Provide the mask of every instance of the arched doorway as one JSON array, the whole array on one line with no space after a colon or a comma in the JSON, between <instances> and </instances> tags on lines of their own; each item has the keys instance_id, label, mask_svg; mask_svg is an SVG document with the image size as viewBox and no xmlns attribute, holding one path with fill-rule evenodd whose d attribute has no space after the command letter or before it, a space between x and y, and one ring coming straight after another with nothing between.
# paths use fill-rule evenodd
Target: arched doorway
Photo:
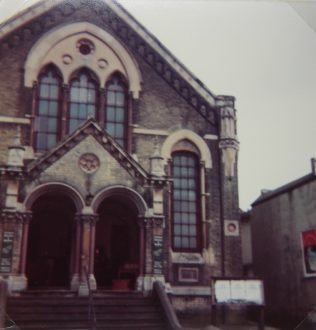
<instances>
[{"instance_id":1,"label":"arched doorway","mask_svg":"<svg viewBox=\"0 0 316 330\"><path fill-rule=\"evenodd\" d=\"M98 208L99 219L96 225L95 248L95 257L94 272L98 287L100 288L116 290L134 290L137 277L139 274L140 248L140 237L139 228L137 223L138 215L137 209L131 201L125 200L119 196L113 196L105 199Z\"/></svg>"},{"instance_id":2,"label":"arched doorway","mask_svg":"<svg viewBox=\"0 0 316 330\"><path fill-rule=\"evenodd\" d=\"M41 196L33 203L32 207L33 217L30 223L29 228L26 271L28 279L29 288L60 287L69 287L71 271L71 253L74 246L74 217L76 209L74 203L67 195L55 193L47 193Z\"/></svg>"}]
</instances>

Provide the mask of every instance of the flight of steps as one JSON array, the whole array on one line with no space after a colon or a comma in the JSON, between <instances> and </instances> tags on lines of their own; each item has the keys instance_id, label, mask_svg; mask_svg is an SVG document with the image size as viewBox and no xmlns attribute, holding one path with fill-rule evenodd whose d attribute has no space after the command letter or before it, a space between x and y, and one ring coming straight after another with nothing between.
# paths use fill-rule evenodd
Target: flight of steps
<instances>
[{"instance_id":1,"label":"flight of steps","mask_svg":"<svg viewBox=\"0 0 316 330\"><path fill-rule=\"evenodd\" d=\"M168 328L165 321L164 316L157 301L152 297L144 297L138 293L128 292L94 292L93 298L95 313L97 323L95 329L89 318L89 297L79 297L68 292L43 292L29 291L15 297L9 297L7 305L7 315L21 330L28 329L36 330L43 329L66 330L111 329L164 330ZM12 325L12 321L8 322L8 326Z\"/></svg>"}]
</instances>

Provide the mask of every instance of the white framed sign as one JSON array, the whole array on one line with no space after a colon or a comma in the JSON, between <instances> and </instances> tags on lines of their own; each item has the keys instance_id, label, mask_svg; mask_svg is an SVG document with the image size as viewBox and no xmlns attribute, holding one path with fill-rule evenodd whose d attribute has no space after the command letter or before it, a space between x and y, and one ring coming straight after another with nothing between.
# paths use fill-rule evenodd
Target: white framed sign
<instances>
[{"instance_id":1,"label":"white framed sign","mask_svg":"<svg viewBox=\"0 0 316 330\"><path fill-rule=\"evenodd\" d=\"M263 281L259 279L228 279L221 278L217 279L213 279L213 300L218 304L230 304L234 303L247 304L264 305L264 292Z\"/></svg>"}]
</instances>

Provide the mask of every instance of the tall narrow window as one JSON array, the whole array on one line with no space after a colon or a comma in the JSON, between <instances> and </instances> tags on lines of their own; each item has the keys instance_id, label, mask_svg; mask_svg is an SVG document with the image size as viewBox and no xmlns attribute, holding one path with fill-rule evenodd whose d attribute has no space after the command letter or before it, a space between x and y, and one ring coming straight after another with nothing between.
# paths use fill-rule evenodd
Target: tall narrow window
<instances>
[{"instance_id":1,"label":"tall narrow window","mask_svg":"<svg viewBox=\"0 0 316 330\"><path fill-rule=\"evenodd\" d=\"M36 114L34 135L35 133L35 147L36 151L46 151L55 145L58 139L58 128L60 91L60 80L55 71L54 68L50 67L39 78L38 100Z\"/></svg>"},{"instance_id":2,"label":"tall narrow window","mask_svg":"<svg viewBox=\"0 0 316 330\"><path fill-rule=\"evenodd\" d=\"M70 100L68 114L68 133L70 133L74 130L81 124L86 121L88 117L96 117L96 105L97 97L96 84L91 78L89 74L85 69L79 72L77 77L71 81L70 88Z\"/></svg>"},{"instance_id":3,"label":"tall narrow window","mask_svg":"<svg viewBox=\"0 0 316 330\"><path fill-rule=\"evenodd\" d=\"M196 155L189 152L175 152L172 156L172 160L173 192L173 247L175 250L188 251L197 251L199 248L199 199L199 175L198 158Z\"/></svg>"},{"instance_id":4,"label":"tall narrow window","mask_svg":"<svg viewBox=\"0 0 316 330\"><path fill-rule=\"evenodd\" d=\"M111 79L106 86L106 98L105 121L105 129L121 146L126 147L126 137L127 131L126 127L127 123L127 107L126 86L123 81L119 75L114 75Z\"/></svg>"}]
</instances>

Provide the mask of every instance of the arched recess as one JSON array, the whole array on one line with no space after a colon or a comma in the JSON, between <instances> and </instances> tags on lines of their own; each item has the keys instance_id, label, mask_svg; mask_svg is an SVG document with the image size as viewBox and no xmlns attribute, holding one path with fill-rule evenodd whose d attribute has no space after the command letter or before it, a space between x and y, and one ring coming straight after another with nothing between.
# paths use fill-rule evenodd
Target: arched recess
<instances>
[{"instance_id":1,"label":"arched recess","mask_svg":"<svg viewBox=\"0 0 316 330\"><path fill-rule=\"evenodd\" d=\"M137 209L139 217L140 216L145 216L148 212L148 208L146 203L140 194L134 190L130 188L123 186L118 185L114 186L111 186L106 188L98 193L94 198L91 204L93 210L95 214L100 205L106 198L116 196L118 197L123 196L128 201L134 204Z\"/></svg>"},{"instance_id":2,"label":"arched recess","mask_svg":"<svg viewBox=\"0 0 316 330\"><path fill-rule=\"evenodd\" d=\"M84 65L93 71L97 74L102 86L104 86L107 79L114 71L122 72L127 79L129 84L129 90L132 94L134 98L138 98L141 89L142 77L136 61L120 42L106 31L95 25L87 22L78 22L63 26L59 26L43 35L33 46L28 55L25 65L25 86L31 87L36 80L40 69L48 63L53 63L59 67L63 74L64 79L64 83L68 84L71 73ZM78 42L81 40L87 40L92 44L91 53L87 54L82 54L78 49Z\"/></svg>"},{"instance_id":3,"label":"arched recess","mask_svg":"<svg viewBox=\"0 0 316 330\"><path fill-rule=\"evenodd\" d=\"M41 185L37 187L28 195L23 204L23 209L30 212L34 203L38 198L44 194L49 193L56 193L63 194L70 198L74 203L76 208L76 212L79 214L84 207L85 203L83 199L79 193L75 189L68 185L61 183L53 182L55 183L46 183Z\"/></svg>"},{"instance_id":4,"label":"arched recess","mask_svg":"<svg viewBox=\"0 0 316 330\"><path fill-rule=\"evenodd\" d=\"M100 217L96 224L95 245L94 273L98 287L107 289L132 290L136 289L137 278L143 275L145 255L144 240L144 227L143 222L138 219L144 217L147 212L147 206L144 200L138 193L131 189L123 186L112 186L100 192L92 202L92 207L95 213Z\"/></svg>"},{"instance_id":5,"label":"arched recess","mask_svg":"<svg viewBox=\"0 0 316 330\"><path fill-rule=\"evenodd\" d=\"M200 160L205 163L205 168L212 168L212 159L210 151L207 145L203 139L198 135L192 131L187 129L183 129L175 132L168 136L164 142L162 146L161 152L161 156L163 157L165 164L171 157L173 146L177 143L182 140L188 140L194 144L198 149L200 153Z\"/></svg>"}]
</instances>

